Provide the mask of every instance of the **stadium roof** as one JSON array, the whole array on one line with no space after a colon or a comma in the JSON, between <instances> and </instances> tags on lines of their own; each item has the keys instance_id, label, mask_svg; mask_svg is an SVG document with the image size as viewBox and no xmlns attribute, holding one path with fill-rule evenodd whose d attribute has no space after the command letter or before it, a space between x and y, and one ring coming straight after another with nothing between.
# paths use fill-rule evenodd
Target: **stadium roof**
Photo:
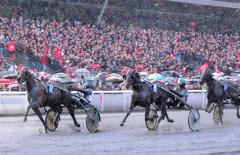
<instances>
[{"instance_id":1,"label":"stadium roof","mask_svg":"<svg viewBox=\"0 0 240 155\"><path fill-rule=\"evenodd\" d=\"M189 3L198 5L202 5L215 6L220 7L231 8L240 9L240 3L228 2L219 1L213 0L167 0L169 1L180 2L185 3Z\"/></svg>"}]
</instances>

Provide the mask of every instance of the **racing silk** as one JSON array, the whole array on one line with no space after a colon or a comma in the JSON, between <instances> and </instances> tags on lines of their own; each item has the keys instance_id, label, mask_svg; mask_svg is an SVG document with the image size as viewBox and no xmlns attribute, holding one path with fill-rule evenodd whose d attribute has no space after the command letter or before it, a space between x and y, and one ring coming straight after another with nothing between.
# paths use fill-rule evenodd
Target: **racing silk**
<instances>
[{"instance_id":1,"label":"racing silk","mask_svg":"<svg viewBox=\"0 0 240 155\"><path fill-rule=\"evenodd\" d=\"M182 98L186 103L188 95L188 91L185 87L184 89L177 89L176 91L183 96Z\"/></svg>"}]
</instances>

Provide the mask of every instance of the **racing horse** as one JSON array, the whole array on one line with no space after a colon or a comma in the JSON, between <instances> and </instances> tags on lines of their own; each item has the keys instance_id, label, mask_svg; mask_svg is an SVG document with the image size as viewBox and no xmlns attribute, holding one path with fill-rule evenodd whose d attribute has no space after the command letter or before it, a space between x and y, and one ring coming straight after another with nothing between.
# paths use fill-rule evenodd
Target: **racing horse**
<instances>
[{"instance_id":1,"label":"racing horse","mask_svg":"<svg viewBox=\"0 0 240 155\"><path fill-rule=\"evenodd\" d=\"M29 104L27 108L27 110L24 117L24 121L27 121L27 118L29 110L32 109L39 118L44 126L45 130L45 133L47 133L47 127L46 123L43 119L41 112L39 110L40 107L44 107L48 106L53 109L55 110L59 110L60 109L60 105L63 104L68 109L73 120L75 126L80 127L80 125L77 121L75 117L74 110L75 110L74 103L70 94L67 93L62 90L52 86L51 90L49 92L48 86L40 81L34 77L34 75L25 68L23 68L19 71L18 75L17 80L19 84L21 84L26 81L27 97Z\"/></svg>"},{"instance_id":2,"label":"racing horse","mask_svg":"<svg viewBox=\"0 0 240 155\"><path fill-rule=\"evenodd\" d=\"M223 124L222 115L223 115L224 103L223 101L225 97L225 93L223 84L213 78L212 72L210 68L207 68L202 74L199 82L200 84L201 85L202 85L206 83L207 89L207 96L208 102L205 111L210 113L213 109L214 108L213 103L216 103L216 105L218 109L219 125L221 125Z\"/></svg>"},{"instance_id":3,"label":"racing horse","mask_svg":"<svg viewBox=\"0 0 240 155\"><path fill-rule=\"evenodd\" d=\"M146 121L151 118L148 118L151 104L155 103L157 107L156 106L156 111L160 109L162 114L160 118L159 117L159 122L165 118L165 115L168 121L169 122L175 122L171 119L169 119L166 109L166 106L168 98L171 97L168 93L159 87L157 88L158 90L155 94L152 89L152 85L149 82L145 81L141 81L140 77L138 73L134 71L131 72L128 72L125 77L126 83L126 88L128 89L131 87L133 91L132 97L129 110L128 110L126 115L120 125L121 126L123 126L127 118L136 106L146 107L145 108L145 121Z\"/></svg>"}]
</instances>

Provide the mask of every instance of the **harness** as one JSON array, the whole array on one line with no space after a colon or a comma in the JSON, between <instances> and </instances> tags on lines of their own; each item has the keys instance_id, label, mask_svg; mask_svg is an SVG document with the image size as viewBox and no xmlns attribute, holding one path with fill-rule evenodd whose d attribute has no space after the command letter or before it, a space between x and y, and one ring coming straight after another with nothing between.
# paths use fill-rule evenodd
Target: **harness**
<instances>
[{"instance_id":1,"label":"harness","mask_svg":"<svg viewBox=\"0 0 240 155\"><path fill-rule=\"evenodd\" d=\"M38 82L41 82L41 85L42 83L45 88L47 93L47 97L48 96L53 93L53 91L55 87L53 84L47 84L44 82L43 82L35 77L34 75L33 77L37 82L38 87L39 86Z\"/></svg>"}]
</instances>

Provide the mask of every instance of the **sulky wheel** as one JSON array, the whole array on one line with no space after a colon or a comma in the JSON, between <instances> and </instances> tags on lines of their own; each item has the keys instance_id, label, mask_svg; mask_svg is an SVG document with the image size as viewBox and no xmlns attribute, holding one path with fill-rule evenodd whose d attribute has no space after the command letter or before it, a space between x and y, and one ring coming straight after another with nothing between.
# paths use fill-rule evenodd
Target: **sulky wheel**
<instances>
[{"instance_id":1,"label":"sulky wheel","mask_svg":"<svg viewBox=\"0 0 240 155\"><path fill-rule=\"evenodd\" d=\"M153 111L155 110L150 110L149 113L148 120L145 120L146 128L147 126L148 130L156 130L158 126L157 117L158 119L157 114L157 112Z\"/></svg>"},{"instance_id":2,"label":"sulky wheel","mask_svg":"<svg viewBox=\"0 0 240 155\"><path fill-rule=\"evenodd\" d=\"M214 123L219 124L217 125L221 124L221 116L219 114L219 106L215 106L213 113L213 117Z\"/></svg>"},{"instance_id":3,"label":"sulky wheel","mask_svg":"<svg viewBox=\"0 0 240 155\"><path fill-rule=\"evenodd\" d=\"M97 132L99 124L100 118L99 112L98 112L96 108L94 108L90 109L87 113L86 120L86 125L89 132L92 133Z\"/></svg>"},{"instance_id":4,"label":"sulky wheel","mask_svg":"<svg viewBox=\"0 0 240 155\"><path fill-rule=\"evenodd\" d=\"M192 110L191 108L188 116L188 124L191 131L195 131L199 129L200 115L198 110L193 108Z\"/></svg>"},{"instance_id":5,"label":"sulky wheel","mask_svg":"<svg viewBox=\"0 0 240 155\"><path fill-rule=\"evenodd\" d=\"M59 116L57 116L57 113L52 109L51 109L47 111L45 119L45 122L47 126L47 128L50 132L54 132L58 126L59 120Z\"/></svg>"}]
</instances>

